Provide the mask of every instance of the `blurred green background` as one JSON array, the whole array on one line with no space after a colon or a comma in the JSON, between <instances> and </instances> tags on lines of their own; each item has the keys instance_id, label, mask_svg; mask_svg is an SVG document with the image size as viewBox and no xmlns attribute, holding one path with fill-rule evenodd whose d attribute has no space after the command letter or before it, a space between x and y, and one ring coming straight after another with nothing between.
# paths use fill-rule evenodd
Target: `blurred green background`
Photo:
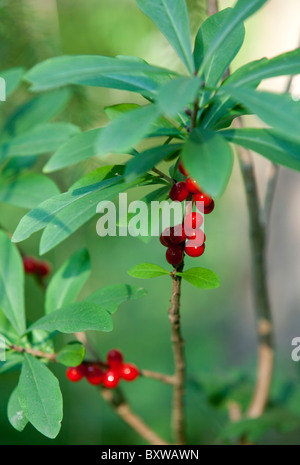
<instances>
[{"instance_id":1,"label":"blurred green background","mask_svg":"<svg viewBox=\"0 0 300 465\"><path fill-rule=\"evenodd\" d=\"M232 178L225 195L216 202L215 212L206 218L207 249L202 259L186 259L187 266L205 266L218 273L221 279L221 287L214 291L200 291L187 283L183 284L182 307L182 323L188 366L187 409L190 444L218 443L226 422L226 410L215 411L205 395L227 385L236 385L236 397L248 401L254 381L256 359L255 328L251 296L251 271L248 238L248 222L243 186L236 162ZM48 57L66 54L137 55L153 63L176 69L180 66L176 57L156 28L138 9L134 0L0 0L0 61L2 70L21 65L28 68ZM44 258L51 262L54 270L78 248L87 247L91 255L93 274L82 293L82 298L100 287L115 283L128 283L145 287L150 293L142 300L124 304L114 318L115 330L107 334L90 334L89 338L102 355L112 348L121 348L127 361L135 363L141 368L170 373L173 369L169 324L167 314L172 284L167 277L146 281L136 280L128 276L127 270L141 261L165 265L164 251L156 237L147 243L135 238L98 238L94 219ZM300 413L300 386L299 367L291 358L291 339L300 335L299 308L300 219L298 202L300 191L299 174L282 168L280 176L270 231L269 258L269 281L276 328L277 356L273 395L274 401L280 398L295 412ZM60 435L54 440L47 440L29 425L23 433L17 433L9 424L6 414L7 400L17 381L17 375L9 374L0 378L0 444L145 444L104 402L95 388L84 382L74 385L66 381L63 367L54 366L60 380L64 398L64 418ZM246 43L233 66L267 55L272 56L296 47L300 13L297 0L287 9L280 1L271 0L268 6L247 22ZM138 379L135 383L123 386L134 409L159 433L170 440L171 388L152 380ZM104 89L77 88L67 111L59 118L79 124L85 130L106 123L103 107L116 103L141 101L137 95ZM43 293L31 278L26 277L26 298L28 317L31 321L43 314ZM83 174L100 165L97 159L51 175L63 191ZM12 232L26 211L2 204L0 210L1 223ZM271 444L300 444L299 430L280 435L271 428L260 442ZM188 0L193 33L205 17L205 2L201 0ZM27 254L37 255L39 233L20 245ZM2 109L2 118L10 112L10 107L23 100L28 90L25 86ZM257 170L262 194L268 164L257 156ZM266 84L281 91L284 82L281 78ZM34 169L39 170L46 161L45 156ZM233 1L223 1L220 6L232 5Z\"/></svg>"}]
</instances>

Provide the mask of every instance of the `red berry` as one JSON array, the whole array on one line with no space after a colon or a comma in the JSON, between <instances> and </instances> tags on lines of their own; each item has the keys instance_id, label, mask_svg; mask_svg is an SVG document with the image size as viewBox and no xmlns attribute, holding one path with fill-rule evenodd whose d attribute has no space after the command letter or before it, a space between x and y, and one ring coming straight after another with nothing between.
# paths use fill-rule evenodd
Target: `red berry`
<instances>
[{"instance_id":1,"label":"red berry","mask_svg":"<svg viewBox=\"0 0 300 465\"><path fill-rule=\"evenodd\" d=\"M183 174L184 176L188 176L188 173L183 164L181 160L180 160L178 165L178 169L182 175Z\"/></svg>"},{"instance_id":2,"label":"red berry","mask_svg":"<svg viewBox=\"0 0 300 465\"><path fill-rule=\"evenodd\" d=\"M188 190L190 192L194 194L196 193L200 193L201 191L201 190L195 179L188 177L185 182L186 182L186 187Z\"/></svg>"},{"instance_id":3,"label":"red berry","mask_svg":"<svg viewBox=\"0 0 300 465\"><path fill-rule=\"evenodd\" d=\"M124 380L129 381L134 381L139 375L140 374L138 368L133 364L131 364L127 363L129 364L124 364L120 372L120 375Z\"/></svg>"},{"instance_id":4,"label":"red berry","mask_svg":"<svg viewBox=\"0 0 300 465\"><path fill-rule=\"evenodd\" d=\"M94 385L98 385L102 383L104 379L104 373L102 369L99 365L95 363L92 363L87 365L85 374L86 378L89 383Z\"/></svg>"},{"instance_id":5,"label":"red berry","mask_svg":"<svg viewBox=\"0 0 300 465\"><path fill-rule=\"evenodd\" d=\"M214 210L215 204L213 199L210 204L204 207L204 214L208 214L212 212Z\"/></svg>"},{"instance_id":6,"label":"red berry","mask_svg":"<svg viewBox=\"0 0 300 465\"><path fill-rule=\"evenodd\" d=\"M42 262L38 262L37 265L36 273L41 277L45 277L50 274L51 268L49 263L45 261L40 261Z\"/></svg>"},{"instance_id":7,"label":"red berry","mask_svg":"<svg viewBox=\"0 0 300 465\"><path fill-rule=\"evenodd\" d=\"M205 249L205 245L204 243L201 245L200 246L193 244L193 241L187 241L185 245L185 253L191 257L199 257L204 254Z\"/></svg>"},{"instance_id":8,"label":"red berry","mask_svg":"<svg viewBox=\"0 0 300 465\"><path fill-rule=\"evenodd\" d=\"M203 223L203 218L201 214L197 212L193 212L186 215L186 217L184 219L184 227L185 231L188 231L192 229L196 229L200 228Z\"/></svg>"},{"instance_id":9,"label":"red berry","mask_svg":"<svg viewBox=\"0 0 300 465\"><path fill-rule=\"evenodd\" d=\"M85 376L86 372L86 366L83 364L78 365L80 366L72 367L68 367L66 373L67 378L72 382L77 382L79 381Z\"/></svg>"},{"instance_id":10,"label":"red berry","mask_svg":"<svg viewBox=\"0 0 300 465\"><path fill-rule=\"evenodd\" d=\"M169 247L166 252L166 258L169 264L174 265L172 266L177 266L182 262L183 258L183 250L181 246L179 245L173 245Z\"/></svg>"},{"instance_id":11,"label":"red berry","mask_svg":"<svg viewBox=\"0 0 300 465\"><path fill-rule=\"evenodd\" d=\"M120 379L120 376L119 371L110 369L105 373L103 381L103 385L107 388L112 389L116 387L119 383Z\"/></svg>"},{"instance_id":12,"label":"red berry","mask_svg":"<svg viewBox=\"0 0 300 465\"><path fill-rule=\"evenodd\" d=\"M166 247L172 247L173 245L177 245L185 241L186 237L184 230L184 228L182 224L178 224L178 225L167 228L163 231L160 237L160 243Z\"/></svg>"},{"instance_id":13,"label":"red berry","mask_svg":"<svg viewBox=\"0 0 300 465\"><path fill-rule=\"evenodd\" d=\"M36 273L38 264L37 260L33 257L27 256L23 258L23 264L25 273L29 274L33 274Z\"/></svg>"},{"instance_id":14,"label":"red berry","mask_svg":"<svg viewBox=\"0 0 300 465\"><path fill-rule=\"evenodd\" d=\"M193 199L195 203L198 202L203 202L204 206L205 207L206 207L212 202L212 198L208 195L202 192L200 192L193 195Z\"/></svg>"},{"instance_id":15,"label":"red berry","mask_svg":"<svg viewBox=\"0 0 300 465\"><path fill-rule=\"evenodd\" d=\"M168 227L170 228L166 228L162 233L160 237L160 243L166 247L167 247L171 246L173 243L171 239L172 233L172 227Z\"/></svg>"},{"instance_id":16,"label":"red berry","mask_svg":"<svg viewBox=\"0 0 300 465\"><path fill-rule=\"evenodd\" d=\"M113 349L109 351L107 355L107 362L110 368L120 368L123 363L123 355L119 350Z\"/></svg>"},{"instance_id":17,"label":"red berry","mask_svg":"<svg viewBox=\"0 0 300 465\"><path fill-rule=\"evenodd\" d=\"M172 188L169 194L170 199L174 201L178 201L181 202L185 200L186 200L190 193L186 186L185 182L181 181L183 182L177 182Z\"/></svg>"},{"instance_id":18,"label":"red berry","mask_svg":"<svg viewBox=\"0 0 300 465\"><path fill-rule=\"evenodd\" d=\"M198 246L202 246L206 239L206 237L203 231L204 230L199 229L195 229L197 230L192 230L189 232L187 232L187 236L189 240L188 242L191 244Z\"/></svg>"}]
</instances>

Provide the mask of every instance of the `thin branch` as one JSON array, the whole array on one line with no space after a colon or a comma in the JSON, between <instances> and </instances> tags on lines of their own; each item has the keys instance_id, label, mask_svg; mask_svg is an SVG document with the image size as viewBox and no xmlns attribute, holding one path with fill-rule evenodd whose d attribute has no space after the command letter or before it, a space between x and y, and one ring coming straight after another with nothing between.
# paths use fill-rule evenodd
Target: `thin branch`
<instances>
[{"instance_id":1,"label":"thin branch","mask_svg":"<svg viewBox=\"0 0 300 465\"><path fill-rule=\"evenodd\" d=\"M174 385L176 381L175 377L171 375L162 374L162 373L155 372L148 370L141 370L140 372L141 376L153 379L159 381L160 381L166 384Z\"/></svg>"},{"instance_id":2,"label":"thin branch","mask_svg":"<svg viewBox=\"0 0 300 465\"><path fill-rule=\"evenodd\" d=\"M218 4L218 0L207 0L207 12L208 16L210 16L215 14L219 11Z\"/></svg>"},{"instance_id":3,"label":"thin branch","mask_svg":"<svg viewBox=\"0 0 300 465\"><path fill-rule=\"evenodd\" d=\"M110 404L118 415L134 430L143 438L152 445L169 445L166 441L159 436L147 425L132 411L123 394L119 389L111 390L105 389L101 389L101 393L103 398Z\"/></svg>"},{"instance_id":4,"label":"thin branch","mask_svg":"<svg viewBox=\"0 0 300 465\"><path fill-rule=\"evenodd\" d=\"M47 359L53 362L57 362L55 353L49 353L38 350L28 347L26 348L12 344L8 346L8 349L17 352L22 353L26 353L38 358L42 358Z\"/></svg>"},{"instance_id":5,"label":"thin branch","mask_svg":"<svg viewBox=\"0 0 300 465\"><path fill-rule=\"evenodd\" d=\"M162 178L166 180L169 183L173 185L175 182L172 178L168 176L160 170L154 167L153 166L152 171L158 175Z\"/></svg>"}]
</instances>

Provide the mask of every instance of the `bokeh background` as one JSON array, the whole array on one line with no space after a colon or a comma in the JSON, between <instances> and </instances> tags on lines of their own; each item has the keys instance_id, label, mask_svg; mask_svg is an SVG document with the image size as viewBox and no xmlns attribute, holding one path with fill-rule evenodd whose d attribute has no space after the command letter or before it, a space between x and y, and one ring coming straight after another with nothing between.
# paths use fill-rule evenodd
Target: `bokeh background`
<instances>
[{"instance_id":1,"label":"bokeh background","mask_svg":"<svg viewBox=\"0 0 300 465\"><path fill-rule=\"evenodd\" d=\"M189 382L187 392L188 429L192 445L216 443L226 424L225 412L217 413L205 395L218 387L236 384L241 399L249 399L255 375L256 349L255 327L251 294L251 270L248 237L248 221L243 185L236 161L231 181L225 194L217 201L215 211L206 219L207 251L199 261L187 258L187 266L205 266L218 273L221 279L220 289L212 291L200 291L187 283L183 284L182 309L182 323L185 340ZM2 70L21 65L28 68L49 57L65 54L137 55L152 63L176 69L181 66L166 41L152 23L137 8L133 0L0 0L0 66ZM93 273L82 292L81 298L100 287L115 283L128 283L145 287L149 293L143 300L125 303L114 317L115 330L108 334L90 334L90 339L101 355L115 347L122 350L127 360L135 363L141 368L169 373L173 370L169 323L167 315L171 288L167 277L140 282L128 276L127 270L139 262L150 262L165 266L164 251L156 238L148 242L132 238L98 238L95 218L45 257L51 262L54 270L78 248L87 247L91 256ZM300 217L299 212L300 178L298 173L281 167L270 227L268 259L269 284L275 324L277 349L276 370L272 394L274 399L285 397L286 406L300 414L300 365L291 360L291 340L300 334ZM17 381L17 375L9 374L0 378L0 444L144 444L142 440L124 424L104 402L95 388L84 381L75 385L68 383L62 367L54 367L64 395L64 418L60 435L54 440L47 440L29 425L22 434L14 431L7 420L6 411L7 400ZM247 21L245 44L233 64L233 69L248 61L285 52L298 46L300 27L300 0L270 0L268 5ZM85 130L107 123L103 108L114 103L143 101L137 95L106 89L78 88L67 111L60 118L74 122ZM140 379L131 385L124 384L124 389L136 412L142 416L162 435L169 436L169 415L171 407L171 392L169 387L148 379ZM63 192L80 176L104 162L95 159L52 175ZM39 318L43 311L43 293L34 281L26 277L26 300L29 319ZM299 429L281 435L271 427L260 441L265 444L300 444L300 422ZM0 203L0 221L11 233L26 211ZM205 2L201 0L188 0L193 33L205 17ZM257 154L255 158L260 191L263 196L269 164ZM39 234L21 244L26 254L37 255ZM286 77L264 82L264 88L282 91L286 84ZM28 90L25 84L23 90L17 93L14 104L23 99ZM300 83L295 79L293 89L294 96L300 95ZM8 105L1 107L2 119L10 111ZM221 7L232 6L234 1L220 1ZM45 156L35 169L39 170L47 160Z\"/></svg>"}]
</instances>

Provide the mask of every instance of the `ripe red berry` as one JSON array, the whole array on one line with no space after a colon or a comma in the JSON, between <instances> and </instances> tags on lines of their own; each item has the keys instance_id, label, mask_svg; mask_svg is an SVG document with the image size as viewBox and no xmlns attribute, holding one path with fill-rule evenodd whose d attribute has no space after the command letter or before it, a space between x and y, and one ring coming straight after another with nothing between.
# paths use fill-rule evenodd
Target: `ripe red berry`
<instances>
[{"instance_id":1,"label":"ripe red berry","mask_svg":"<svg viewBox=\"0 0 300 465\"><path fill-rule=\"evenodd\" d=\"M119 383L120 379L120 376L119 371L111 369L105 373L103 381L103 385L107 388L112 389L116 387Z\"/></svg>"},{"instance_id":2,"label":"ripe red berry","mask_svg":"<svg viewBox=\"0 0 300 465\"><path fill-rule=\"evenodd\" d=\"M200 228L203 223L203 218L201 214L197 212L190 212L184 219L184 227L185 231L188 231L192 229L196 229Z\"/></svg>"},{"instance_id":3,"label":"ripe red berry","mask_svg":"<svg viewBox=\"0 0 300 465\"><path fill-rule=\"evenodd\" d=\"M183 174L184 176L188 176L188 173L183 164L181 160L180 160L178 165L178 169L182 175Z\"/></svg>"},{"instance_id":4,"label":"ripe red berry","mask_svg":"<svg viewBox=\"0 0 300 465\"><path fill-rule=\"evenodd\" d=\"M186 183L182 181L183 182L177 182L172 188L169 194L170 199L174 201L178 201L181 202L185 200L186 200L190 193L186 186Z\"/></svg>"},{"instance_id":5,"label":"ripe red berry","mask_svg":"<svg viewBox=\"0 0 300 465\"><path fill-rule=\"evenodd\" d=\"M113 349L109 351L107 355L107 362L110 368L120 368L123 363L123 355L119 350Z\"/></svg>"},{"instance_id":6,"label":"ripe red berry","mask_svg":"<svg viewBox=\"0 0 300 465\"><path fill-rule=\"evenodd\" d=\"M204 214L208 214L212 212L214 210L215 204L213 199L210 204L204 207Z\"/></svg>"},{"instance_id":7,"label":"ripe red berry","mask_svg":"<svg viewBox=\"0 0 300 465\"><path fill-rule=\"evenodd\" d=\"M199 246L194 244L193 241L187 241L185 245L185 251L188 256L193 257L199 257L204 254L205 248L205 243Z\"/></svg>"},{"instance_id":8,"label":"ripe red berry","mask_svg":"<svg viewBox=\"0 0 300 465\"><path fill-rule=\"evenodd\" d=\"M38 264L38 262L34 257L26 256L23 259L23 264L25 273L29 274L33 274L36 273Z\"/></svg>"},{"instance_id":9,"label":"ripe red berry","mask_svg":"<svg viewBox=\"0 0 300 465\"><path fill-rule=\"evenodd\" d=\"M79 381L85 376L86 372L86 366L83 364L78 365L80 366L72 367L68 367L66 371L66 375L68 379L72 382L77 382Z\"/></svg>"},{"instance_id":10,"label":"ripe red berry","mask_svg":"<svg viewBox=\"0 0 300 465\"><path fill-rule=\"evenodd\" d=\"M173 245L169 247L166 252L166 258L169 264L173 265L174 267L179 265L182 262L183 258L183 250L181 246L179 245Z\"/></svg>"},{"instance_id":11,"label":"ripe red berry","mask_svg":"<svg viewBox=\"0 0 300 465\"><path fill-rule=\"evenodd\" d=\"M140 374L138 368L133 364L129 364L129 363L123 365L121 371L120 370L120 375L124 380L129 381L134 381L139 375Z\"/></svg>"},{"instance_id":12,"label":"ripe red berry","mask_svg":"<svg viewBox=\"0 0 300 465\"><path fill-rule=\"evenodd\" d=\"M214 209L215 204L212 198L206 194L203 193L193 194L193 199L196 204L197 209L201 212L205 214L207 214L211 213Z\"/></svg>"},{"instance_id":13,"label":"ripe red berry","mask_svg":"<svg viewBox=\"0 0 300 465\"><path fill-rule=\"evenodd\" d=\"M37 263L36 274L37 274L41 277L45 277L49 275L50 274L51 268L49 263L45 261L42 261Z\"/></svg>"},{"instance_id":14,"label":"ripe red berry","mask_svg":"<svg viewBox=\"0 0 300 465\"><path fill-rule=\"evenodd\" d=\"M199 229L194 230L188 231L187 232L187 237L189 240L188 242L191 244L198 246L200 246L205 242L206 238L205 234L204 234L203 230Z\"/></svg>"},{"instance_id":15,"label":"ripe red berry","mask_svg":"<svg viewBox=\"0 0 300 465\"><path fill-rule=\"evenodd\" d=\"M185 182L186 182L186 187L188 190L190 192L194 194L196 193L200 193L201 191L201 190L195 179L188 177Z\"/></svg>"},{"instance_id":16,"label":"ripe red berry","mask_svg":"<svg viewBox=\"0 0 300 465\"><path fill-rule=\"evenodd\" d=\"M169 228L164 229L160 237L160 241L163 246L168 247L172 245L173 243L171 239L172 235L172 227L167 227Z\"/></svg>"},{"instance_id":17,"label":"ripe red berry","mask_svg":"<svg viewBox=\"0 0 300 465\"><path fill-rule=\"evenodd\" d=\"M102 383L104 379L104 372L100 366L95 363L91 363L86 366L86 371L85 375L87 380L90 384L97 385L98 385Z\"/></svg>"}]
</instances>

